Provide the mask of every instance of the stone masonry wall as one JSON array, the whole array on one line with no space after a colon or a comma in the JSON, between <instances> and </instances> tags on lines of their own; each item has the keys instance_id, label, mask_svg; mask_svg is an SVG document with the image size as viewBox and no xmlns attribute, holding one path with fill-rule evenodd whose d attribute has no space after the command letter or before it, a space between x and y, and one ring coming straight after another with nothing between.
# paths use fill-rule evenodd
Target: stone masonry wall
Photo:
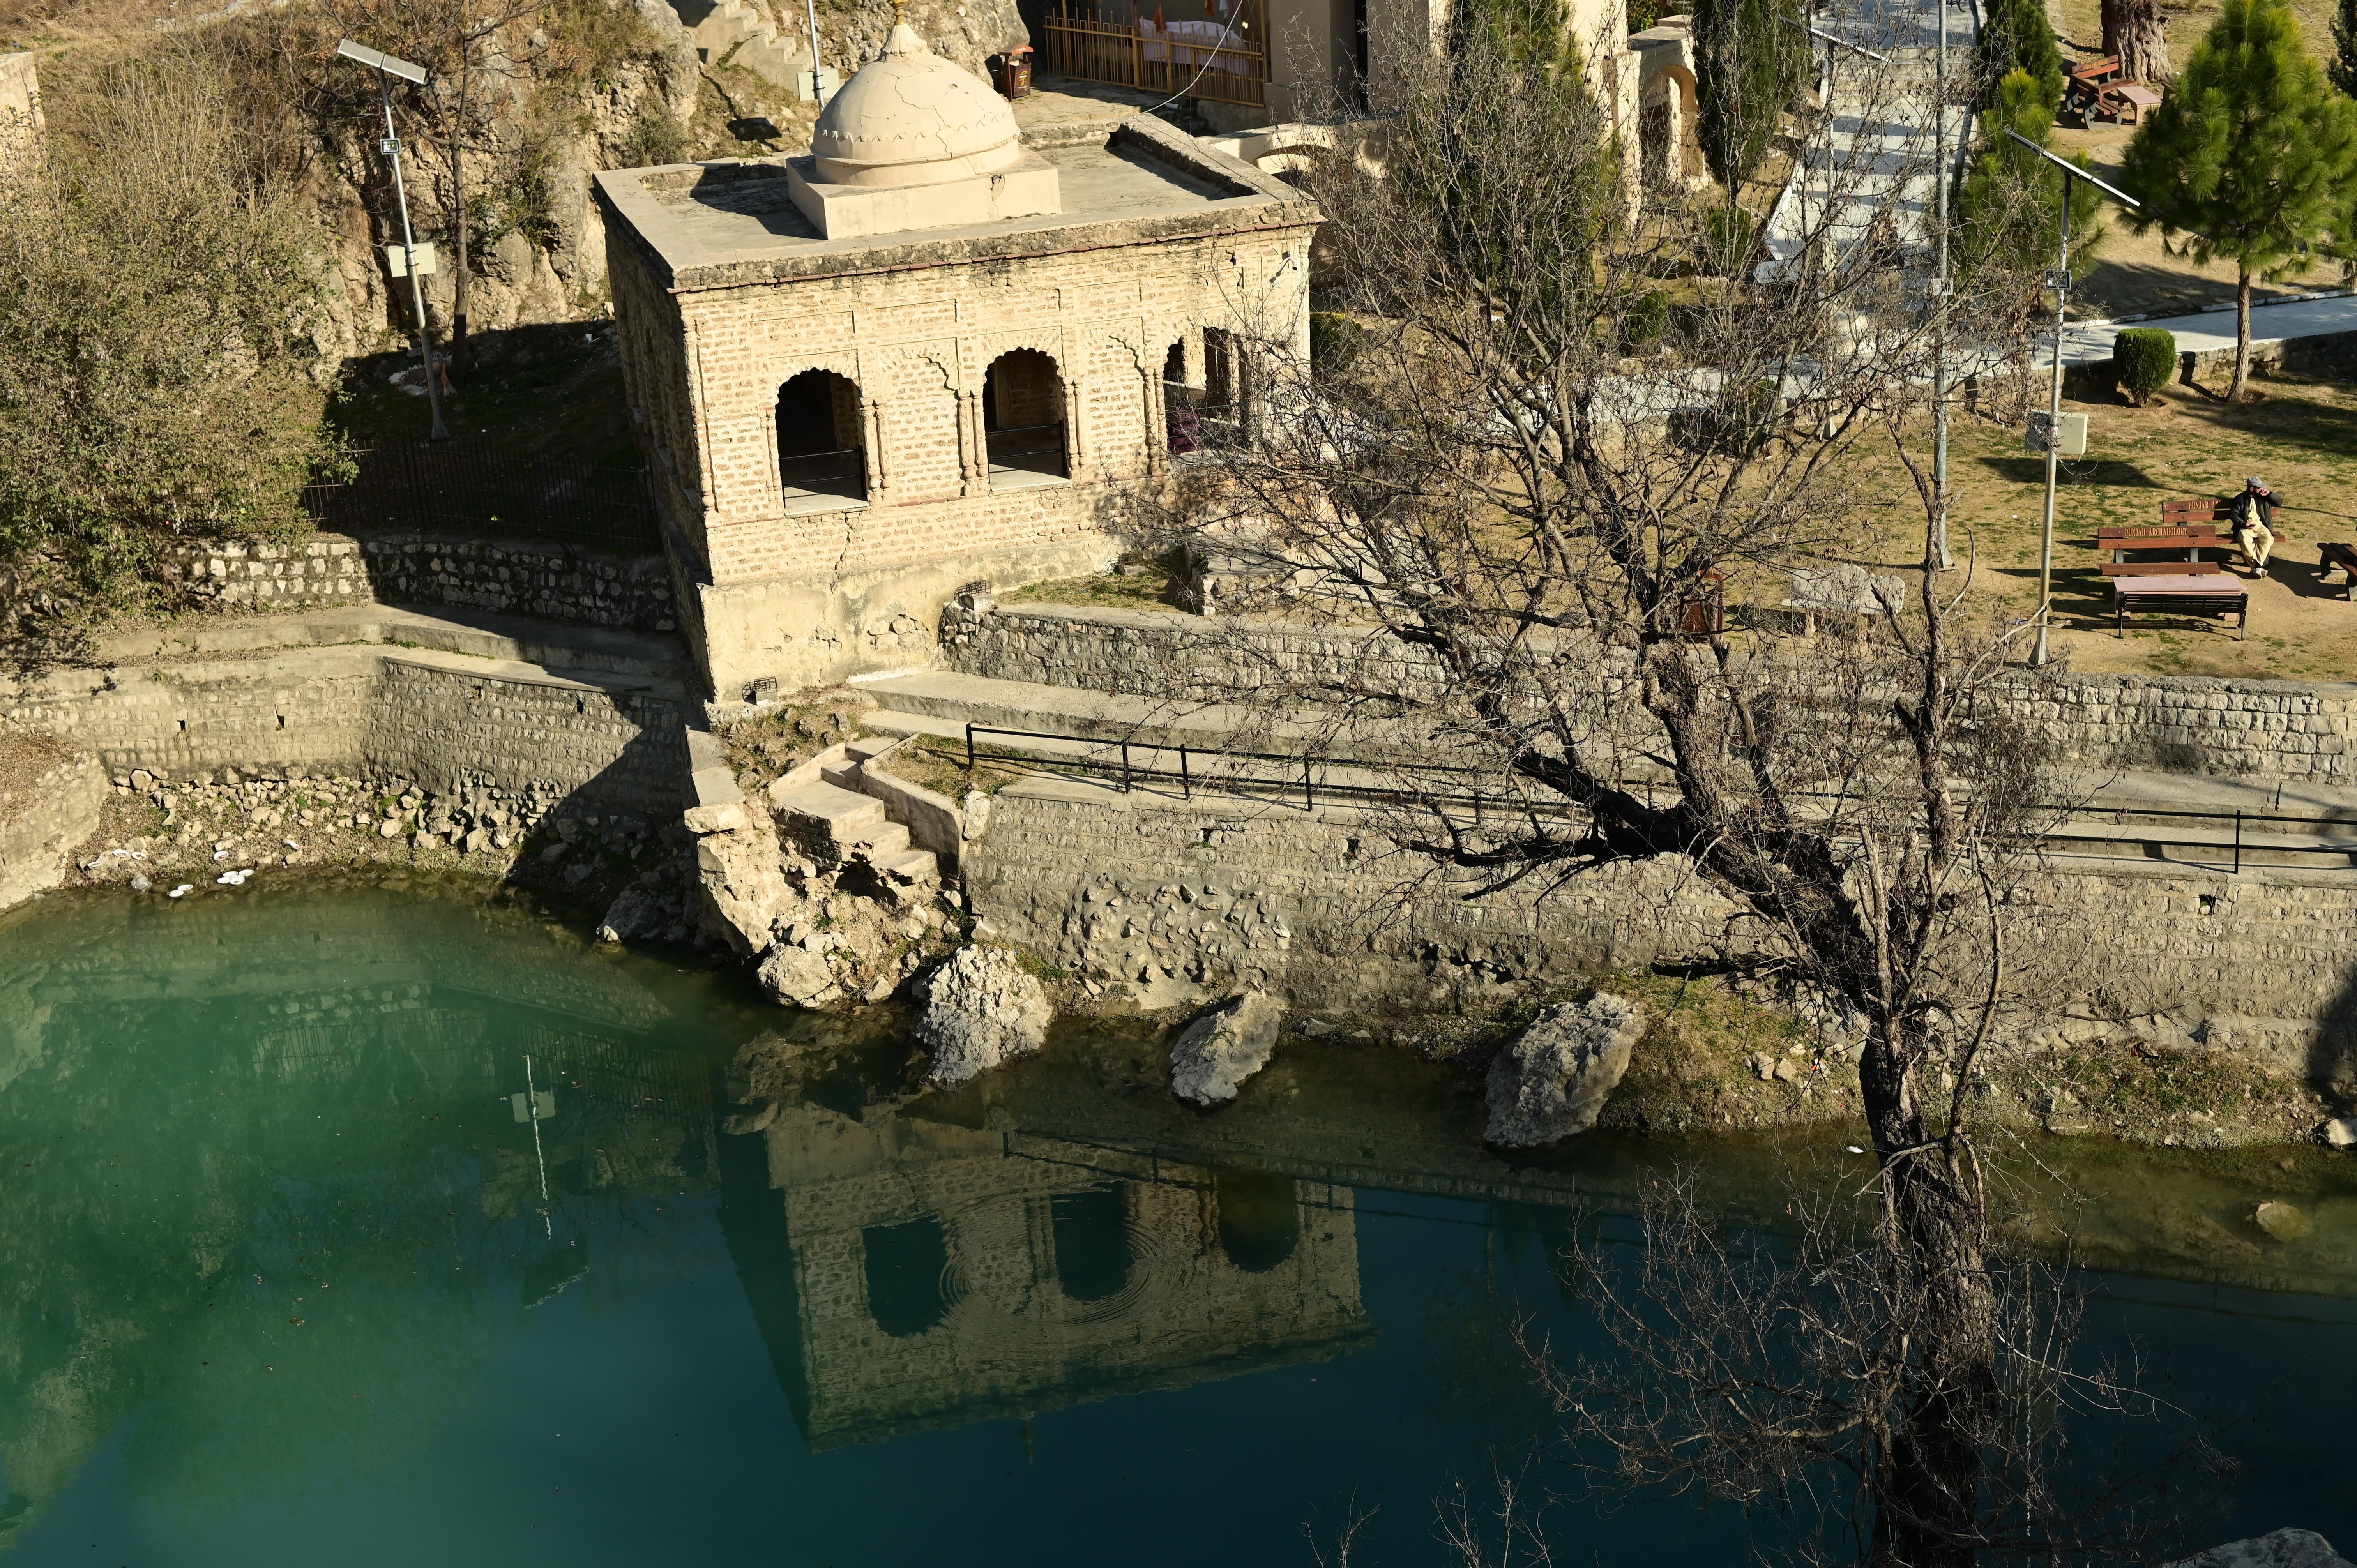
<instances>
[{"instance_id":1,"label":"stone masonry wall","mask_svg":"<svg viewBox=\"0 0 2357 1568\"><path fill-rule=\"evenodd\" d=\"M1164 697L1232 692L1330 678L1352 687L1430 692L1430 658L1366 628L1306 628L1269 620L1206 618L1176 611L1138 611L1050 605L990 605L949 607L941 623L944 660L954 671L991 678ZM2052 700L2039 699L2035 712L2067 765L2337 782L2357 782L2357 684L2083 673L2063 678Z\"/></svg>"},{"instance_id":2,"label":"stone masonry wall","mask_svg":"<svg viewBox=\"0 0 2357 1568\"><path fill-rule=\"evenodd\" d=\"M1509 999L1522 981L1574 983L1616 968L1717 956L1732 905L1668 861L1588 873L1541 897L1521 888L1468 903L1467 886L1419 869L1413 856L1394 853L1366 816L1346 808L1309 811L1242 800L1180 802L1041 784L1012 786L993 799L963 860L967 894L988 935L1014 942L1098 987L1124 984L1146 1006L1189 1004L1250 988L1270 989L1303 1007L1453 1011ZM2056 998L2050 1015L2029 1026L2029 1044L2127 1037L2169 1049L2236 1051L2275 1070L2324 1083L2357 1076L2357 878L2276 871L2228 874L2132 864L2040 875L2018 895L2018 961L2040 961Z\"/></svg>"},{"instance_id":3,"label":"stone masonry wall","mask_svg":"<svg viewBox=\"0 0 2357 1568\"><path fill-rule=\"evenodd\" d=\"M175 779L227 768L284 772L296 768L408 777L442 792L476 783L537 797L660 814L677 811L684 763L681 738L684 701L638 678L608 687L522 671L531 668L425 651L338 647L235 659L59 672L0 695L0 712L97 758L110 773L145 768Z\"/></svg>"},{"instance_id":4,"label":"stone masonry wall","mask_svg":"<svg viewBox=\"0 0 2357 1568\"><path fill-rule=\"evenodd\" d=\"M178 578L192 599L219 608L283 611L373 602L466 607L595 625L673 630L676 613L666 564L660 555L618 556L551 541L474 539L438 533L405 532L357 537L319 532L292 546L230 541L200 542L182 548L175 564Z\"/></svg>"},{"instance_id":5,"label":"stone masonry wall","mask_svg":"<svg viewBox=\"0 0 2357 1568\"><path fill-rule=\"evenodd\" d=\"M1244 618L1215 619L1179 613L1037 604L996 605L979 599L971 605L952 604L943 613L941 635L945 660L961 672L989 678L1166 698L1190 693L1234 693L1312 681L1430 693L1438 681L1433 656L1367 627L1312 628Z\"/></svg>"},{"instance_id":6,"label":"stone masonry wall","mask_svg":"<svg viewBox=\"0 0 2357 1568\"><path fill-rule=\"evenodd\" d=\"M445 535L414 532L367 536L360 541L378 597L401 604L454 607L533 616L597 626L662 631L675 630L676 612L667 562L659 554L619 556L555 542L460 539Z\"/></svg>"},{"instance_id":7,"label":"stone masonry wall","mask_svg":"<svg viewBox=\"0 0 2357 1568\"><path fill-rule=\"evenodd\" d=\"M58 885L63 874L62 854L96 830L108 789L108 779L95 759L85 754L61 760L17 792L0 794L0 908Z\"/></svg>"}]
</instances>

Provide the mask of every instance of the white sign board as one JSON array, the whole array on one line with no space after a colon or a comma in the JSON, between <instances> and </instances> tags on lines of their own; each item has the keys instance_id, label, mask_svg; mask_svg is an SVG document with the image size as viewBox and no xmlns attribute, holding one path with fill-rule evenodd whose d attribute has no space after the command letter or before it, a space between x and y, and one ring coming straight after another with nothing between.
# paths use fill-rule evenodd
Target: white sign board
<instances>
[{"instance_id":1,"label":"white sign board","mask_svg":"<svg viewBox=\"0 0 2357 1568\"><path fill-rule=\"evenodd\" d=\"M438 274L438 265L435 246L430 242L419 242L414 246L419 276L429 276ZM405 247L397 244L385 247L391 275L395 280L405 279L408 275Z\"/></svg>"}]
</instances>

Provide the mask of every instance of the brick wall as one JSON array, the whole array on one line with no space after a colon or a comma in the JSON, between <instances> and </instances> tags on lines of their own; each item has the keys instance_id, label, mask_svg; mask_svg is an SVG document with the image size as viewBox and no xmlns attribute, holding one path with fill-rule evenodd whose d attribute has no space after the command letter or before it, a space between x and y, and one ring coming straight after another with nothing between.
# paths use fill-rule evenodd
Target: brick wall
<instances>
[{"instance_id":1,"label":"brick wall","mask_svg":"<svg viewBox=\"0 0 2357 1568\"><path fill-rule=\"evenodd\" d=\"M1210 235L868 274L815 276L671 295L657 288L636 250L620 246L613 271L628 383L643 437L671 478L664 506L721 585L818 570L845 571L981 548L1046 542L1020 512L989 506L981 396L988 366L1017 349L1043 355L1065 392L1060 402L1037 377L1038 397L1014 392L1014 424L1047 424L1077 411L1075 479L1132 480L1157 468L1167 447L1157 402L1166 353L1208 314L1232 313L1237 276L1286 276L1286 258L1307 245L1307 228L1246 235ZM775 421L779 388L808 369L830 370L856 387L865 443L874 450L873 509L922 507L924 515L845 540L840 513L823 524L783 515Z\"/></svg>"}]
</instances>

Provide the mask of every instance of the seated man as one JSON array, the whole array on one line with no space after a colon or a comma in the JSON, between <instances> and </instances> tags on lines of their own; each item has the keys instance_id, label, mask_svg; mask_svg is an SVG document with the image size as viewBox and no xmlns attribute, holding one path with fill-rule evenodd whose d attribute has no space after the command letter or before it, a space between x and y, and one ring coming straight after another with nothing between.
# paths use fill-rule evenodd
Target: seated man
<instances>
[{"instance_id":1,"label":"seated man","mask_svg":"<svg viewBox=\"0 0 2357 1568\"><path fill-rule=\"evenodd\" d=\"M2254 564L2255 578L2267 577L2266 563L2276 540L2271 524L2282 499L2258 477L2247 478L2245 489L2230 503L2231 525L2239 546Z\"/></svg>"}]
</instances>

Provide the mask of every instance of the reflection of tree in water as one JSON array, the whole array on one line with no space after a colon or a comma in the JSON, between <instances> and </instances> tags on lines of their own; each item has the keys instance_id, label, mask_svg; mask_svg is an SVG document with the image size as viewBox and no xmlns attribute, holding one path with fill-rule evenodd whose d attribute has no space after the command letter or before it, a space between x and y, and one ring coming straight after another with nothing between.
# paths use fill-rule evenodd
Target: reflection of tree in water
<instances>
[{"instance_id":1,"label":"reflection of tree in water","mask_svg":"<svg viewBox=\"0 0 2357 1568\"><path fill-rule=\"evenodd\" d=\"M124 1452L133 1490L194 1525L262 1497L296 1497L329 1477L393 1477L423 1466L437 1429L478 1397L478 1372L497 1337L555 1289L597 1312L648 1280L717 1261L679 1255L691 1232L651 1211L662 1197L714 1186L708 1068L621 1030L587 1030L554 1015L435 987L430 962L400 976L316 961L279 929L268 940L294 956L268 973L247 944L222 994L204 995L201 966L181 961L177 1001L124 976L147 974L113 927L104 965L24 961L29 945L8 934L0 997L13 1026L0 1040L0 1146L15 1168L0 1186L0 1550L20 1536L135 1410ZM544 1234L530 1130L511 1112L524 1047L533 1050L561 1110L544 1127L556 1236ZM425 930L480 953L482 930ZM527 941L521 950L545 967L555 953Z\"/></svg>"}]
</instances>

